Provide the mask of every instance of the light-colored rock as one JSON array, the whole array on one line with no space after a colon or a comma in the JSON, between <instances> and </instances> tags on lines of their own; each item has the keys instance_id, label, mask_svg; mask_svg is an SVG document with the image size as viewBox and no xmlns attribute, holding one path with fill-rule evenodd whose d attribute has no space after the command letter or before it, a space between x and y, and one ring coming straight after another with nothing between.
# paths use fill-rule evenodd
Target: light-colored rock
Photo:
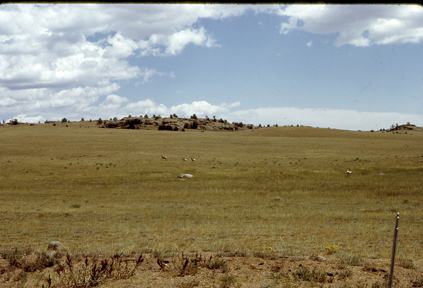
<instances>
[{"instance_id":1,"label":"light-colored rock","mask_svg":"<svg viewBox=\"0 0 423 288\"><path fill-rule=\"evenodd\" d=\"M54 258L57 254L58 256L58 252L54 250L50 250L46 252L45 255L50 258Z\"/></svg>"},{"instance_id":2,"label":"light-colored rock","mask_svg":"<svg viewBox=\"0 0 423 288\"><path fill-rule=\"evenodd\" d=\"M325 262L326 260L327 259L317 254L314 254L310 256L309 259L313 261L321 262Z\"/></svg>"},{"instance_id":3,"label":"light-colored rock","mask_svg":"<svg viewBox=\"0 0 423 288\"><path fill-rule=\"evenodd\" d=\"M180 174L179 173L178 178L191 178L194 176L190 174Z\"/></svg>"},{"instance_id":4,"label":"light-colored rock","mask_svg":"<svg viewBox=\"0 0 423 288\"><path fill-rule=\"evenodd\" d=\"M49 245L48 246L47 250L49 251L53 251L66 253L67 251L66 247L60 242L58 241L51 241Z\"/></svg>"}]
</instances>

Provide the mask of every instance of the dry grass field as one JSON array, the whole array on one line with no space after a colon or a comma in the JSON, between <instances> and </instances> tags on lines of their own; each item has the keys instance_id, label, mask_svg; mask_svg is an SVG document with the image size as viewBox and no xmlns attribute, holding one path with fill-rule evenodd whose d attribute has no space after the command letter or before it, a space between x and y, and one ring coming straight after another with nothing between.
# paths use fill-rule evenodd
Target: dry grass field
<instances>
[{"instance_id":1,"label":"dry grass field","mask_svg":"<svg viewBox=\"0 0 423 288\"><path fill-rule=\"evenodd\" d=\"M416 261L423 258L423 132L415 131L398 134L383 132L366 132L304 127L276 127L232 132L188 131L182 132L146 130L98 129L94 122L77 122L56 125L49 124L0 126L0 251L10 251L16 248L44 252L49 242L55 240L62 242L71 254L96 253L103 256L118 253L146 252L170 257L182 253L225 253L231 255L302 257L313 254L328 255L331 245L337 246L337 254L364 257L368 259L388 259L391 255L396 213L400 213L397 253L397 259L409 259ZM181 179L177 177L181 172L194 175L192 179ZM351 168L352 174L347 176L346 170ZM167 155L167 160L162 160L161 155Z\"/></svg>"}]
</instances>

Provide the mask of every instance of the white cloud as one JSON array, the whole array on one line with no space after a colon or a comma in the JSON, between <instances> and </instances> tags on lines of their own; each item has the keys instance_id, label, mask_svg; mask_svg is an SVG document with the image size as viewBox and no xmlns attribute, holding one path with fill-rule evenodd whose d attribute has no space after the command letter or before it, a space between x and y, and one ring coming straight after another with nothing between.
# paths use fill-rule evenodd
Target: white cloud
<instances>
[{"instance_id":1,"label":"white cloud","mask_svg":"<svg viewBox=\"0 0 423 288\"><path fill-rule=\"evenodd\" d=\"M306 46L311 47L312 45L312 40L310 40L306 45Z\"/></svg>"},{"instance_id":2,"label":"white cloud","mask_svg":"<svg viewBox=\"0 0 423 288\"><path fill-rule=\"evenodd\" d=\"M181 53L186 46L191 43L197 45L209 47L218 47L219 45L215 44L215 40L209 36L208 36L206 31L202 26L200 29L196 29L188 28L177 32L169 36L162 35L156 34L151 35L148 40L141 40L138 45L141 49L140 55L143 56L151 55L158 56L173 56ZM162 51L161 47L165 47L165 51Z\"/></svg>"},{"instance_id":3,"label":"white cloud","mask_svg":"<svg viewBox=\"0 0 423 288\"><path fill-rule=\"evenodd\" d=\"M51 118L61 108L63 114L76 114L88 111L100 111L110 106L113 93L118 89L113 82L135 79L136 84L150 82L153 76L164 76L175 77L174 71L159 71L152 67L139 67L129 63L126 58L135 55L139 56L148 55L172 56L182 53L186 46L192 44L207 47L219 47L216 41L197 21L202 18L222 19L228 17L238 16L255 6L233 5L206 5L118 4L113 5L79 4L38 5L28 4L7 4L0 6L0 109L7 111L8 115L37 115L41 113ZM93 107L96 101L106 95L111 96L102 106ZM110 91L103 91L105 87L115 87ZM123 109L131 109L130 105Z\"/></svg>"},{"instance_id":4,"label":"white cloud","mask_svg":"<svg viewBox=\"0 0 423 288\"><path fill-rule=\"evenodd\" d=\"M66 98L57 96L51 100L51 111L41 115L32 116L25 112L12 117L22 122L35 122L47 120L59 120L65 117L70 120L89 119L107 119L115 117L120 118L130 115L135 116L146 115L159 115L166 117L172 114L187 118L194 114L202 118L206 116L225 119L231 122L241 122L246 124L279 125L300 125L324 128L332 128L350 130L360 130L364 131L386 129L395 123L402 124L410 122L420 126L423 122L423 115L404 114L391 112L382 113L378 112L360 112L352 110L308 109L303 109L292 107L273 107L250 109L235 109L241 106L240 102L216 105L203 101L195 101L191 103L185 103L170 107L156 103L150 99L130 103L127 98L110 93L98 106L82 106L78 111L65 110L54 110L59 105L71 105ZM81 91L68 91L67 94L82 92L86 96L90 91Z\"/></svg>"},{"instance_id":5,"label":"white cloud","mask_svg":"<svg viewBox=\"0 0 423 288\"><path fill-rule=\"evenodd\" d=\"M423 115L404 114L392 112L381 113L379 112L360 112L353 110L308 109L302 109L291 107L270 107L268 108L262 108L233 111L228 114L228 118L234 119L232 121L253 124L272 125L276 124L280 125L300 125L325 128L329 127L332 128L350 130L377 130L389 128L394 123L404 124L410 122L420 126L423 121Z\"/></svg>"},{"instance_id":6,"label":"white cloud","mask_svg":"<svg viewBox=\"0 0 423 288\"><path fill-rule=\"evenodd\" d=\"M277 15L289 17L287 22L283 22L280 27L280 34L288 34L292 29L297 29L316 34L333 34L335 33L339 35L334 44L338 47L347 44L362 47L374 45L409 43L418 43L423 41L423 7L416 5L353 5L346 7L343 5L290 5L281 8L277 13Z\"/></svg>"}]
</instances>

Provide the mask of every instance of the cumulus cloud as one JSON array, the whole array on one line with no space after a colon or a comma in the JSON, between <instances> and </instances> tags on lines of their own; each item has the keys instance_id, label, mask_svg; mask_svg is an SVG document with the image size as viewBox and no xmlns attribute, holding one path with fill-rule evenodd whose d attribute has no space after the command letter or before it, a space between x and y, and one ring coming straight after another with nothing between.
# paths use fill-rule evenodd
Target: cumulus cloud
<instances>
[{"instance_id":1,"label":"cumulus cloud","mask_svg":"<svg viewBox=\"0 0 423 288\"><path fill-rule=\"evenodd\" d=\"M114 94L119 88L118 81L135 79L136 85L150 82L153 76L175 77L174 71L159 71L152 67L140 67L129 63L127 58L135 55L140 57L148 55L159 56L174 56L183 52L186 46L192 44L211 48L219 46L214 38L209 35L205 28L196 24L200 18L222 19L243 14L249 7L240 5L126 5L94 5L64 4L52 5L13 4L0 6L0 109L10 115L17 115L24 119L40 119L39 113L52 118L60 108L62 114L78 115L88 111L92 114L118 107L125 98ZM149 108L142 101L137 103L128 103L123 112L138 108ZM156 107L159 113L167 111L164 107ZM98 100L107 96L106 100L95 106Z\"/></svg>"},{"instance_id":2,"label":"cumulus cloud","mask_svg":"<svg viewBox=\"0 0 423 288\"><path fill-rule=\"evenodd\" d=\"M288 5L280 8L275 14L288 17L286 21L281 23L280 30L280 34L287 34L292 30L296 29L316 34L339 34L334 44L338 47L347 44L362 47L373 45L412 43L419 43L423 41L423 11L422 7L415 5L350 5L347 10L343 5Z\"/></svg>"},{"instance_id":3,"label":"cumulus cloud","mask_svg":"<svg viewBox=\"0 0 423 288\"><path fill-rule=\"evenodd\" d=\"M214 114L227 114L230 110L232 108L239 106L241 102L237 102L230 104L223 103L219 105L213 105L205 101L195 101L190 104L181 104L176 106L172 106L170 109L171 114L175 113L178 115L183 115L187 117L191 115L195 114L199 117L210 116L208 117L217 116Z\"/></svg>"},{"instance_id":4,"label":"cumulus cloud","mask_svg":"<svg viewBox=\"0 0 423 288\"><path fill-rule=\"evenodd\" d=\"M415 123L423 123L423 115L404 114L392 112L360 112L353 110L307 109L303 109L292 107L268 107L252 109L239 109L241 102L228 103L212 104L206 101L195 101L191 103L185 103L169 107L149 99L133 102L126 98L111 93L97 106L82 106L78 111L60 110L60 113L67 112L59 117L55 108L59 105L71 105L64 99L52 101L55 105L46 114L33 116L23 113L18 114L12 118L20 121L33 123L46 120L60 120L63 116L70 120L89 119L98 119L100 114L103 120L115 117L122 118L127 116L160 115L165 118L172 114L176 114L180 117L188 118L194 114L201 118L215 116L233 122L241 122L247 124L261 125L265 126L277 124L280 126L285 125L300 125L324 128L332 128L350 130L375 130L386 129L396 123L403 124L408 122ZM76 91L68 91L65 93L76 93ZM90 93L85 91L85 95Z\"/></svg>"},{"instance_id":5,"label":"cumulus cloud","mask_svg":"<svg viewBox=\"0 0 423 288\"><path fill-rule=\"evenodd\" d=\"M150 82L153 76L175 77L174 71L159 71L153 67L140 67L129 63L127 58L131 56L174 56L182 53L186 46L192 44L211 48L220 46L202 25L198 25L198 20L202 18L220 19L242 15L247 10L253 7L238 5L138 5L118 4L113 5L73 4L43 5L25 4L0 5L0 109L14 115L31 119L41 112L49 117L53 117L52 110L62 109L62 114L70 113L74 115L87 111L102 111L116 106L120 96L114 94L120 87L117 82L135 79L135 85ZM125 108L130 111L132 107L144 107L144 102L134 103ZM106 94L108 98L98 106L92 106Z\"/></svg>"},{"instance_id":6,"label":"cumulus cloud","mask_svg":"<svg viewBox=\"0 0 423 288\"><path fill-rule=\"evenodd\" d=\"M366 129L368 123L374 123L367 129L377 129L376 124L386 128L392 122L421 121L413 115L394 114L360 113L355 111L298 109L294 108L266 108L242 110L239 102L215 105L205 101L196 101L168 107L148 99L135 102L117 93L123 82L133 80L137 85L154 81L154 77L175 77L174 71L163 71L153 67L143 67L134 64L127 59L137 57L141 64L145 56L160 56L173 57L182 53L187 46L193 45L211 48L220 47L221 43L202 25L201 19L221 19L240 16L249 10L258 13L267 13L281 16L280 34L287 34L294 30L301 30L315 34L336 34L335 46L348 44L361 47L376 45L407 43L420 43L423 39L423 10L420 6L406 5L354 5L346 7L339 5L292 5L288 6L268 5L164 5L160 4L144 5L116 4L112 5L80 4L37 5L31 4L7 4L0 6L0 110L8 119L15 118L27 122L66 118L76 120L81 118L118 117L143 114L177 115L188 117L195 113L198 117L214 116L232 121L256 124L260 123L297 124L327 127L339 123L338 128L353 129ZM345 115L349 116L353 121L346 120ZM312 40L305 45L313 45ZM362 122L366 117L371 120Z\"/></svg>"}]
</instances>

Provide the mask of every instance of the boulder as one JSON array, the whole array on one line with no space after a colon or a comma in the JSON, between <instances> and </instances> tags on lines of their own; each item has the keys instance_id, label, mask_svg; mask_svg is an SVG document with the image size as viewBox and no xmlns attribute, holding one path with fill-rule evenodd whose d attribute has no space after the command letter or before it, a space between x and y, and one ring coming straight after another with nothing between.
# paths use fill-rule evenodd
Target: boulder
<instances>
[{"instance_id":1,"label":"boulder","mask_svg":"<svg viewBox=\"0 0 423 288\"><path fill-rule=\"evenodd\" d=\"M178 178L191 178L194 176L190 174L180 174L179 173Z\"/></svg>"},{"instance_id":2,"label":"boulder","mask_svg":"<svg viewBox=\"0 0 423 288\"><path fill-rule=\"evenodd\" d=\"M326 260L327 259L319 255L315 254L312 255L308 258L313 261L321 262L325 262Z\"/></svg>"},{"instance_id":3,"label":"boulder","mask_svg":"<svg viewBox=\"0 0 423 288\"><path fill-rule=\"evenodd\" d=\"M51 241L49 245L48 246L47 250L49 251L53 251L66 253L67 251L66 247L60 242L58 241Z\"/></svg>"},{"instance_id":4,"label":"boulder","mask_svg":"<svg viewBox=\"0 0 423 288\"><path fill-rule=\"evenodd\" d=\"M46 252L45 254L48 258L59 258L58 256L60 255L58 254L62 254L57 252L58 251L52 250L50 250Z\"/></svg>"}]
</instances>

